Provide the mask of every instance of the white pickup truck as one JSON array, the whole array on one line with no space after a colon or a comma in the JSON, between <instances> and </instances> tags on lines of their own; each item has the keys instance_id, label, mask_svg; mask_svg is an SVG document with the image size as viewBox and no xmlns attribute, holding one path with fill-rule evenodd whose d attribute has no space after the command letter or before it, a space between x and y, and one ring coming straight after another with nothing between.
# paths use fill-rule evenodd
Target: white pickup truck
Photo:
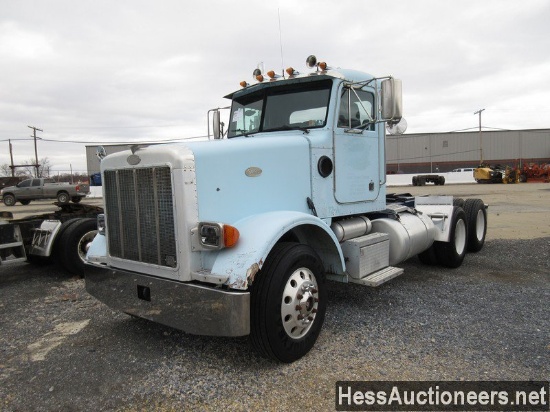
<instances>
[{"instance_id":1,"label":"white pickup truck","mask_svg":"<svg viewBox=\"0 0 550 412\"><path fill-rule=\"evenodd\" d=\"M56 183L52 178L34 178L21 181L15 186L6 187L0 191L3 201L6 206L13 206L18 201L24 205L28 205L32 200L45 199L56 199L61 203L67 203L70 201L77 203L89 193L89 184L82 184Z\"/></svg>"}]
</instances>

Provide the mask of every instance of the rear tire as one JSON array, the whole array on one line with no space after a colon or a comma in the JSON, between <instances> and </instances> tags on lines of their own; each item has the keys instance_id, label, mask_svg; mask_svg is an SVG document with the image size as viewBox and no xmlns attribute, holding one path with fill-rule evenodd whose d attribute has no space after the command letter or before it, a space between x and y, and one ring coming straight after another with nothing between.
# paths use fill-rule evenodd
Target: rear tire
<instances>
[{"instance_id":1,"label":"rear tire","mask_svg":"<svg viewBox=\"0 0 550 412\"><path fill-rule=\"evenodd\" d=\"M64 269L70 273L81 276L83 276L85 264L85 258L89 245L97 233L97 220L93 218L85 218L83 219L78 219L70 224L62 234L59 240L58 256L59 262Z\"/></svg>"},{"instance_id":2,"label":"rear tire","mask_svg":"<svg viewBox=\"0 0 550 412\"><path fill-rule=\"evenodd\" d=\"M464 199L460 198L453 198L453 206L457 206L463 208L464 210L465 203Z\"/></svg>"},{"instance_id":3,"label":"rear tire","mask_svg":"<svg viewBox=\"0 0 550 412\"><path fill-rule=\"evenodd\" d=\"M322 263L316 252L309 246L296 243L279 243L273 248L260 272L256 276L251 288L251 343L262 356L286 363L295 361L308 353L313 346L321 330L326 310L327 293L325 287L325 275Z\"/></svg>"},{"instance_id":4,"label":"rear tire","mask_svg":"<svg viewBox=\"0 0 550 412\"><path fill-rule=\"evenodd\" d=\"M483 248L485 240L487 228L487 213L484 202L480 199L467 199L465 203L464 208L466 215L466 219L468 230L467 250L471 252L478 252Z\"/></svg>"},{"instance_id":5,"label":"rear tire","mask_svg":"<svg viewBox=\"0 0 550 412\"><path fill-rule=\"evenodd\" d=\"M430 248L419 254L418 255L419 260L424 264L426 265L433 266L438 264L438 260L434 243Z\"/></svg>"},{"instance_id":6,"label":"rear tire","mask_svg":"<svg viewBox=\"0 0 550 412\"><path fill-rule=\"evenodd\" d=\"M439 264L446 267L453 268L459 267L462 263L466 254L468 234L467 230L466 215L463 209L459 207L455 207L454 206L450 224L450 231L449 242L434 242L435 249Z\"/></svg>"},{"instance_id":7,"label":"rear tire","mask_svg":"<svg viewBox=\"0 0 550 412\"><path fill-rule=\"evenodd\" d=\"M60 203L68 203L70 198L68 194L69 193L63 192L59 192L57 196L57 201Z\"/></svg>"}]
</instances>

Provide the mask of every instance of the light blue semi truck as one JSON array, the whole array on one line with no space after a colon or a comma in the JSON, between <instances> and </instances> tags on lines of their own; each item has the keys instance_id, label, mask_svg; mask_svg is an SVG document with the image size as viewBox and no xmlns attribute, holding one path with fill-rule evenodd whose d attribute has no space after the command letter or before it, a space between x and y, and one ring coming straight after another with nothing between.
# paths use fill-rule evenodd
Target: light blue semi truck
<instances>
[{"instance_id":1,"label":"light blue semi truck","mask_svg":"<svg viewBox=\"0 0 550 412\"><path fill-rule=\"evenodd\" d=\"M486 205L479 199L462 200L444 196L420 197L387 194L385 168L385 125L398 123L402 115L401 82L389 76L380 78L354 70L334 69L310 55L304 74L289 67L283 75L254 71L255 83L241 82L241 89L225 97L232 101L226 133L216 110L213 115L214 140L200 142L139 146L105 157L101 163L105 213L98 218L99 230L87 254L86 288L91 294L113 308L195 334L223 336L250 336L253 345L262 355L282 362L293 362L306 354L313 346L323 325L331 282L351 282L373 288L404 272L396 265L418 254L422 262L454 268L460 266L467 251L479 251L483 246L487 225Z\"/></svg>"}]
</instances>

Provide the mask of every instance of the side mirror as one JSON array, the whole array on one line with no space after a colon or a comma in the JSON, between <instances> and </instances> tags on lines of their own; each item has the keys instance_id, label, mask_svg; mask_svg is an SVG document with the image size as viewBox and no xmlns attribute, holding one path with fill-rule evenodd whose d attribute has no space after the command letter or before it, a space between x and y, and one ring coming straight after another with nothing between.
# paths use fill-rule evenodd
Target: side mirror
<instances>
[{"instance_id":1,"label":"side mirror","mask_svg":"<svg viewBox=\"0 0 550 412\"><path fill-rule=\"evenodd\" d=\"M213 131L214 139L220 139L222 134L221 129L220 111L216 109L213 113Z\"/></svg>"},{"instance_id":2,"label":"side mirror","mask_svg":"<svg viewBox=\"0 0 550 412\"><path fill-rule=\"evenodd\" d=\"M382 120L390 120L396 122L400 120L402 116L402 85L401 80L390 78L381 82L382 115Z\"/></svg>"}]
</instances>

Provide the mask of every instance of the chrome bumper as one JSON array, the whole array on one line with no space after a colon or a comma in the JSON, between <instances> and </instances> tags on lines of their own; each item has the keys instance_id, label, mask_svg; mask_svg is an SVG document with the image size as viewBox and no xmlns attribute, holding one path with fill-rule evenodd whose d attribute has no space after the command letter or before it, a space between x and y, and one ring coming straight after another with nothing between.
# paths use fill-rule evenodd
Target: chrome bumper
<instances>
[{"instance_id":1,"label":"chrome bumper","mask_svg":"<svg viewBox=\"0 0 550 412\"><path fill-rule=\"evenodd\" d=\"M250 294L246 292L235 292L195 284L178 282L111 268L87 264L85 282L87 292L112 308L133 315L179 329L191 334L217 336L242 336L250 334Z\"/></svg>"}]
</instances>

